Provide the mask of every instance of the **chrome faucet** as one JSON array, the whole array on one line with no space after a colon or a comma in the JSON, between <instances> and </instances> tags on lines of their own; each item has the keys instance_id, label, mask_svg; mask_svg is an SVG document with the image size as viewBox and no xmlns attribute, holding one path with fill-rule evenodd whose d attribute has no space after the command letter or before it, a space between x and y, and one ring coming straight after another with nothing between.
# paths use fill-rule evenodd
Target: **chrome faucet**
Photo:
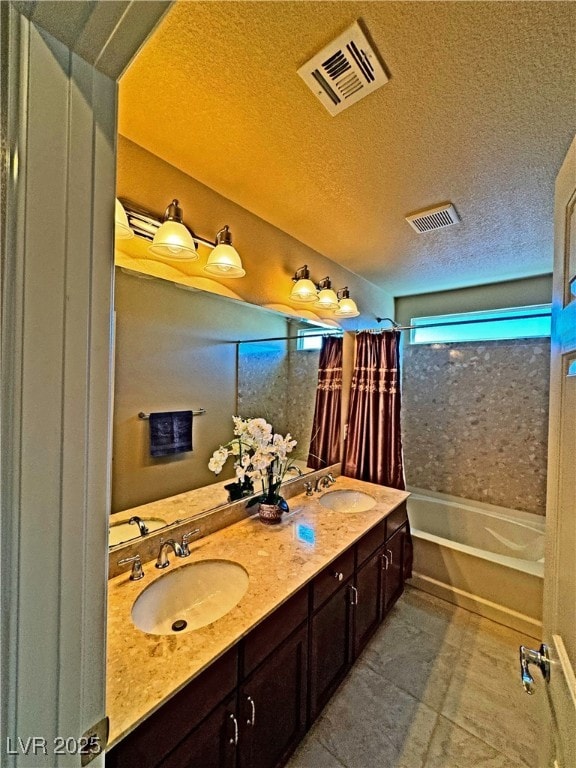
<instances>
[{"instance_id":1,"label":"chrome faucet","mask_svg":"<svg viewBox=\"0 0 576 768\"><path fill-rule=\"evenodd\" d=\"M142 579L144 576L144 572L142 567L141 558L139 554L134 555L136 556L124 558L118 561L118 565L126 564L131 562L132 566L131 573L129 579L134 581Z\"/></svg>"},{"instance_id":2,"label":"chrome faucet","mask_svg":"<svg viewBox=\"0 0 576 768\"><path fill-rule=\"evenodd\" d=\"M149 530L145 524L139 516L132 516L129 520L129 524L136 524L139 529L140 536L144 536L149 533Z\"/></svg>"},{"instance_id":3,"label":"chrome faucet","mask_svg":"<svg viewBox=\"0 0 576 768\"><path fill-rule=\"evenodd\" d=\"M316 482L315 489L317 492L321 490L329 487L336 482L331 472L325 475L318 478Z\"/></svg>"},{"instance_id":4,"label":"chrome faucet","mask_svg":"<svg viewBox=\"0 0 576 768\"><path fill-rule=\"evenodd\" d=\"M182 552L181 557L187 557L191 554L189 547L189 540L195 535L200 533L200 529L198 528L187 533L182 536L182 541L181 548Z\"/></svg>"},{"instance_id":5,"label":"chrome faucet","mask_svg":"<svg viewBox=\"0 0 576 768\"><path fill-rule=\"evenodd\" d=\"M167 551L170 547L177 557L185 557L184 551L181 545L173 539L169 539L165 541L161 539L161 542L155 567L159 569L163 569L169 566L170 563L168 559Z\"/></svg>"}]
</instances>

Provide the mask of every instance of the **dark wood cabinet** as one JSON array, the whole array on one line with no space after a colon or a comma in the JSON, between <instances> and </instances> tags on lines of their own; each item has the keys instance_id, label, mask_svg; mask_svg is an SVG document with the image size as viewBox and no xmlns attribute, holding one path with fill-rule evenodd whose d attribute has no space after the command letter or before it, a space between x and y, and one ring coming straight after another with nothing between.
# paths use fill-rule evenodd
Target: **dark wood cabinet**
<instances>
[{"instance_id":1,"label":"dark wood cabinet","mask_svg":"<svg viewBox=\"0 0 576 768\"><path fill-rule=\"evenodd\" d=\"M354 636L353 651L354 659L358 656L378 627L381 620L382 587L384 579L381 552L381 547L357 570L353 595L354 611Z\"/></svg>"},{"instance_id":2,"label":"dark wood cabinet","mask_svg":"<svg viewBox=\"0 0 576 768\"><path fill-rule=\"evenodd\" d=\"M184 738L200 729L207 715L224 701L228 702L237 687L238 655L238 648L236 646L218 659L128 735L106 755L106 768L157 768L181 742ZM211 739L215 753L220 754L220 735L217 740ZM207 726L207 731L213 732L216 726L214 720Z\"/></svg>"},{"instance_id":3,"label":"dark wood cabinet","mask_svg":"<svg viewBox=\"0 0 576 768\"><path fill-rule=\"evenodd\" d=\"M352 596L350 579L338 587L331 597L312 616L310 622L310 717L313 721L325 705L345 675L351 663L351 604Z\"/></svg>"},{"instance_id":4,"label":"dark wood cabinet","mask_svg":"<svg viewBox=\"0 0 576 768\"><path fill-rule=\"evenodd\" d=\"M385 563L385 583L383 593L383 616L387 613L403 592L404 586L403 572L404 566L404 544L407 531L406 524L400 528L386 541L384 553Z\"/></svg>"},{"instance_id":5,"label":"dark wood cabinet","mask_svg":"<svg viewBox=\"0 0 576 768\"><path fill-rule=\"evenodd\" d=\"M235 768L239 736L239 725L236 714L236 694L220 705L169 754L162 762L158 764L157 768Z\"/></svg>"},{"instance_id":6,"label":"dark wood cabinet","mask_svg":"<svg viewBox=\"0 0 576 768\"><path fill-rule=\"evenodd\" d=\"M164 704L106 755L106 768L281 768L300 741L309 725L320 713L388 611L403 591L404 544L406 535L406 508L404 503L369 531L297 593L280 606L242 640Z\"/></svg>"},{"instance_id":7,"label":"dark wood cabinet","mask_svg":"<svg viewBox=\"0 0 576 768\"><path fill-rule=\"evenodd\" d=\"M240 686L238 709L240 725L239 756L239 768L271 768L283 765L286 759L294 750L306 731L308 637L307 626L303 627L288 639Z\"/></svg>"}]
</instances>

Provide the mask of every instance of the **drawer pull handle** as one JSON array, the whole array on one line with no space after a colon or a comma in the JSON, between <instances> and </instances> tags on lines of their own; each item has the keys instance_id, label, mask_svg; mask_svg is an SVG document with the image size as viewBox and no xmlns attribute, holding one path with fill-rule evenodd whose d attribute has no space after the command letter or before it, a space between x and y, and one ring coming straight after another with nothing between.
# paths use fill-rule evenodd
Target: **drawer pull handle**
<instances>
[{"instance_id":1,"label":"drawer pull handle","mask_svg":"<svg viewBox=\"0 0 576 768\"><path fill-rule=\"evenodd\" d=\"M390 565L391 564L393 564L393 555L392 550L388 549L387 548L387 553L389 556Z\"/></svg>"},{"instance_id":2,"label":"drawer pull handle","mask_svg":"<svg viewBox=\"0 0 576 768\"><path fill-rule=\"evenodd\" d=\"M234 734L232 738L231 737L229 743L232 745L237 746L238 742L239 734L238 727L238 723L235 716L231 712L230 717L234 725Z\"/></svg>"},{"instance_id":3,"label":"drawer pull handle","mask_svg":"<svg viewBox=\"0 0 576 768\"><path fill-rule=\"evenodd\" d=\"M333 573L335 579L340 582L343 581L344 575L343 573L339 571L335 571L334 574Z\"/></svg>"},{"instance_id":4,"label":"drawer pull handle","mask_svg":"<svg viewBox=\"0 0 576 768\"><path fill-rule=\"evenodd\" d=\"M255 727L255 718L256 712L255 703L251 696L247 695L247 700L251 706L251 716L252 717L247 720L247 725L251 727Z\"/></svg>"},{"instance_id":5,"label":"drawer pull handle","mask_svg":"<svg viewBox=\"0 0 576 768\"><path fill-rule=\"evenodd\" d=\"M387 570L388 570L389 564L388 558L386 554L382 554L381 556L382 562L382 569Z\"/></svg>"}]
</instances>

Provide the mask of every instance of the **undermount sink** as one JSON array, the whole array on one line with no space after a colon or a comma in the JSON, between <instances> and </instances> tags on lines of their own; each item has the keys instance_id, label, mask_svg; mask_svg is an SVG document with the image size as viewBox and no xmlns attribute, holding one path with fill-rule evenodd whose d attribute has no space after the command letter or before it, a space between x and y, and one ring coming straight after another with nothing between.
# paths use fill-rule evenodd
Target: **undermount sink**
<instances>
[{"instance_id":1,"label":"undermount sink","mask_svg":"<svg viewBox=\"0 0 576 768\"><path fill-rule=\"evenodd\" d=\"M109 528L109 546L113 546L140 537L141 535L137 524L130 524L128 520L111 524ZM157 518L142 518L140 522L144 523L149 532L157 530L165 526L167 521Z\"/></svg>"},{"instance_id":2,"label":"undermount sink","mask_svg":"<svg viewBox=\"0 0 576 768\"><path fill-rule=\"evenodd\" d=\"M219 619L235 607L247 590L249 578L245 569L235 562L224 560L206 560L185 565L161 576L141 593L134 603L132 610L132 619L135 626L144 632L161 635L183 633L205 626Z\"/></svg>"},{"instance_id":3,"label":"undermount sink","mask_svg":"<svg viewBox=\"0 0 576 768\"><path fill-rule=\"evenodd\" d=\"M361 491L345 489L328 492L322 495L319 500L320 504L327 508L338 512L353 513L367 511L376 505L376 500L368 494Z\"/></svg>"}]
</instances>

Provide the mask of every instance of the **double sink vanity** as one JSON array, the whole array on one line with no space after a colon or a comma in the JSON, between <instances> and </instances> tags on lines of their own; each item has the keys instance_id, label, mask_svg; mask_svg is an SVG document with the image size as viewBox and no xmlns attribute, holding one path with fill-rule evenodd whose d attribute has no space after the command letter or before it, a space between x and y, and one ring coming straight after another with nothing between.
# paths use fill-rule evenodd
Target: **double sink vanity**
<instances>
[{"instance_id":1,"label":"double sink vanity","mask_svg":"<svg viewBox=\"0 0 576 768\"><path fill-rule=\"evenodd\" d=\"M107 711L110 721L110 735L106 763L109 768L278 768L285 763L403 589L407 493L339 476L332 488L311 491L314 480L326 473L307 475L308 492L301 481L289 501L290 511L277 526L265 526L254 514L200 538L188 537L189 556L177 556L170 547L167 568L155 568L155 559L143 563L144 577L132 582L129 570L109 579L108 623ZM169 531L176 541L196 527L193 519L188 530ZM150 547L141 559L149 559Z\"/></svg>"}]
</instances>

